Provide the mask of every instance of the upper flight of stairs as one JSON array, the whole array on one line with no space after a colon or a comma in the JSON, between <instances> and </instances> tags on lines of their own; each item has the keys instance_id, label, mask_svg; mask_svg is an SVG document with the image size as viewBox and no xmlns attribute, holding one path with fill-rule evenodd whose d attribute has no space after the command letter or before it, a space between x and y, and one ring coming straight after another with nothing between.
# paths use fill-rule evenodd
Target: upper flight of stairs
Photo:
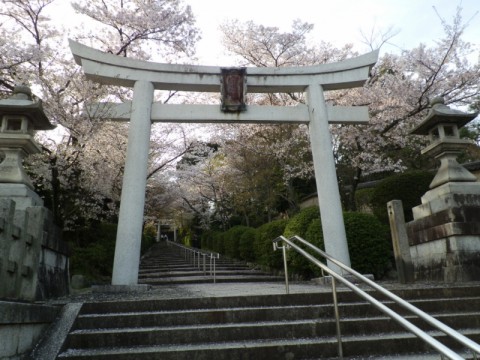
<instances>
[{"instance_id":1,"label":"upper flight of stairs","mask_svg":"<svg viewBox=\"0 0 480 360\"><path fill-rule=\"evenodd\" d=\"M92 302L84 304L66 340L58 359L108 359L123 360L144 359L187 360L226 359L230 360L277 359L337 359L337 346L331 293L321 292L312 294L268 295L169 299L155 300ZM440 359L438 355L414 336L407 333L396 323L384 316L352 292L342 289L339 296L344 359ZM406 289L394 291L400 296L476 341L480 342L480 286L468 287L432 287L424 289ZM406 317L425 330L430 329L413 316ZM402 314L403 310L385 300L387 305ZM443 338L439 333L432 331L433 336Z\"/></svg>"},{"instance_id":2,"label":"upper flight of stairs","mask_svg":"<svg viewBox=\"0 0 480 360\"><path fill-rule=\"evenodd\" d=\"M203 283L213 283L213 277L209 271L209 261L206 259L206 271L204 271L202 261L200 266L194 266L190 260L186 259L181 249L173 245L168 246L163 242L154 245L141 259L139 274L139 284L158 285ZM220 256L216 261L216 271L215 282L223 283L228 282L261 282L284 281L284 277L270 275L258 270L252 269L244 263Z\"/></svg>"}]
</instances>

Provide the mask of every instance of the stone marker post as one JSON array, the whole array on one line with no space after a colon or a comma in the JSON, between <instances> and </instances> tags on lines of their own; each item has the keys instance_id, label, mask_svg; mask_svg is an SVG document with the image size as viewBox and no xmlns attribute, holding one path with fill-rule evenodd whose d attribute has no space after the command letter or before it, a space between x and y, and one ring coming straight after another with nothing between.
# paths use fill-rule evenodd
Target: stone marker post
<instances>
[{"instance_id":1,"label":"stone marker post","mask_svg":"<svg viewBox=\"0 0 480 360\"><path fill-rule=\"evenodd\" d=\"M402 201L398 200L393 200L387 203L387 209L389 218L394 254L398 276L400 283L408 283L413 282L414 278L413 270L413 266L411 258L410 250L403 211Z\"/></svg>"}]
</instances>

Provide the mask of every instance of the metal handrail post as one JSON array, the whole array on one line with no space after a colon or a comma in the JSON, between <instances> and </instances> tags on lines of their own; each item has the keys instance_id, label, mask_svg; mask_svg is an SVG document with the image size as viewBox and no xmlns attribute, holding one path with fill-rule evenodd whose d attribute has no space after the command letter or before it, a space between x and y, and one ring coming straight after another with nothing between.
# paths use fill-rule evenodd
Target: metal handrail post
<instances>
[{"instance_id":1,"label":"metal handrail post","mask_svg":"<svg viewBox=\"0 0 480 360\"><path fill-rule=\"evenodd\" d=\"M282 250L284 265L285 278L286 290L286 294L289 294L289 289L288 270L287 261L286 250L287 248L285 244L283 247L282 245Z\"/></svg>"},{"instance_id":2,"label":"metal handrail post","mask_svg":"<svg viewBox=\"0 0 480 360\"><path fill-rule=\"evenodd\" d=\"M336 286L336 282L335 278L332 277L332 293L334 306L334 310L336 323L336 333L337 337L338 353L339 358L342 359L343 357L343 347L341 335L340 320L338 303Z\"/></svg>"},{"instance_id":3,"label":"metal handrail post","mask_svg":"<svg viewBox=\"0 0 480 360\"><path fill-rule=\"evenodd\" d=\"M285 282L286 294L289 294L289 288L288 271L287 256L286 251L288 247L288 245L284 242L283 241L283 246L279 246L277 241L274 241L273 244L274 251L278 249L282 249L283 262L284 264Z\"/></svg>"},{"instance_id":4,"label":"metal handrail post","mask_svg":"<svg viewBox=\"0 0 480 360\"><path fill-rule=\"evenodd\" d=\"M216 257L214 257L213 260L213 282L216 283Z\"/></svg>"}]
</instances>

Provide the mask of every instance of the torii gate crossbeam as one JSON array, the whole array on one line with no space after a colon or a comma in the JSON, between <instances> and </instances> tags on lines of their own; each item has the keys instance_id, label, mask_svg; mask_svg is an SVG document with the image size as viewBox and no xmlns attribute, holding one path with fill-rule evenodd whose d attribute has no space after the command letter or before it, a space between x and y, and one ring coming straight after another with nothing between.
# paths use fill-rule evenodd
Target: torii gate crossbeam
<instances>
[{"instance_id":1,"label":"torii gate crossbeam","mask_svg":"<svg viewBox=\"0 0 480 360\"><path fill-rule=\"evenodd\" d=\"M246 111L241 113L223 113L218 105L168 105L153 102L153 90L171 90L213 92L220 92L221 67L166 64L162 64L126 58L101 52L70 40L70 47L77 63L82 66L87 78L102 84L133 87L134 93L132 102L117 104L97 104L87 110L107 119L119 121L130 121L128 144L121 200L112 281L112 285L137 285L138 278L148 156L151 122L182 122L215 123L219 122L252 123L308 123L326 252L349 266L350 262L333 154L329 123L367 123L369 119L367 107L342 107L325 105L324 91L357 87L362 86L368 78L370 70L377 60L378 51L335 63L303 67L269 68L248 68L248 91L260 93L267 92L307 92L308 105L301 105L293 107L267 106L248 106ZM328 264L331 268L340 271L334 264Z\"/></svg>"}]
</instances>

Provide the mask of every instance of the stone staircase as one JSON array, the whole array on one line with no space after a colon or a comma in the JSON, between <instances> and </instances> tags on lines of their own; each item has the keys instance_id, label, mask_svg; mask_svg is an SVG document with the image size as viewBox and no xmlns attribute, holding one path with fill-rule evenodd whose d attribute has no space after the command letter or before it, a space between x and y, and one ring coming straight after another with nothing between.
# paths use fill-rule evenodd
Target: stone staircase
<instances>
[{"instance_id":1,"label":"stone staircase","mask_svg":"<svg viewBox=\"0 0 480 360\"><path fill-rule=\"evenodd\" d=\"M190 260L186 258L182 250L174 245L168 246L163 242L156 244L142 256L139 272L139 284L146 284L156 286L178 284L190 284L209 283L213 282L213 277L210 272L210 264L208 259L206 259L206 265L204 269L202 260L194 266ZM284 281L284 277L270 275L256 269L251 268L247 264L221 256L216 261L215 270L215 282L219 283L246 282L261 282Z\"/></svg>"},{"instance_id":2,"label":"stone staircase","mask_svg":"<svg viewBox=\"0 0 480 360\"><path fill-rule=\"evenodd\" d=\"M93 302L84 303L57 359L110 359L121 360L144 359L182 360L225 359L232 360L267 359L335 359L338 355L331 294L325 291L311 294L269 295L138 300ZM345 359L439 359L440 357L414 336L410 334L349 291L341 288L339 295L343 349ZM439 287L404 289L393 291L400 296L476 341L480 342L480 286ZM430 329L414 317L406 317L439 339L445 337ZM402 309L385 300L387 304L402 314ZM456 346L446 340L446 344Z\"/></svg>"},{"instance_id":3,"label":"stone staircase","mask_svg":"<svg viewBox=\"0 0 480 360\"><path fill-rule=\"evenodd\" d=\"M269 276L229 260L219 265L216 284L198 268L188 264L183 254L171 247L157 243L142 259L139 281L153 286L146 294L123 294L88 298L70 304L76 311L62 338L55 339L58 348L50 359L73 359L78 360L99 359L131 360L135 359L190 360L227 360L282 359L289 360L338 359L338 350L332 296L329 285L291 284L291 294L285 294L283 284L270 282ZM440 355L348 289L340 286L338 296L344 359L440 359ZM456 284L449 286L413 284L409 286L389 283L385 285L396 294L477 342L480 342L480 283ZM441 334L373 291L369 293L447 345L459 350L467 358L474 358ZM276 291L270 294L267 290L272 288Z\"/></svg>"}]
</instances>

